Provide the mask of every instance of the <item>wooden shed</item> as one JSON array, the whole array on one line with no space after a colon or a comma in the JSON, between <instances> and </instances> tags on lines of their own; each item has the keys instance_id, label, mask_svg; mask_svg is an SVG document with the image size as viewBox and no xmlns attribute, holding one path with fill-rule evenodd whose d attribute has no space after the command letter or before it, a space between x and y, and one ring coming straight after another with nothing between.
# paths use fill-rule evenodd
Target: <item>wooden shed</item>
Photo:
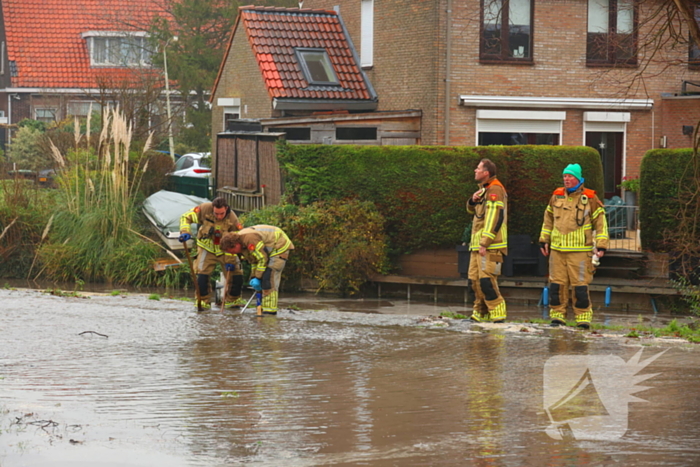
<instances>
[{"instance_id":1,"label":"wooden shed","mask_svg":"<svg viewBox=\"0 0 700 467\"><path fill-rule=\"evenodd\" d=\"M228 132L218 134L214 171L216 191L216 195L226 198L231 208L238 212L246 212L261 208L268 204L276 204L280 202L283 191L283 186L279 164L276 155L276 145L278 140L283 137L284 133L242 132Z\"/></svg>"},{"instance_id":2,"label":"wooden shed","mask_svg":"<svg viewBox=\"0 0 700 467\"><path fill-rule=\"evenodd\" d=\"M409 110L393 112L375 112L356 114L344 112L333 112L297 117L263 119L258 121L230 120L229 128L255 127L263 131L229 131L217 134L214 165L216 194L226 198L233 209L238 212L246 212L272 204L278 204L284 192L284 186L276 153L277 140L284 139L291 144L351 144L374 145L410 145L421 144L421 110Z\"/></svg>"}]
</instances>

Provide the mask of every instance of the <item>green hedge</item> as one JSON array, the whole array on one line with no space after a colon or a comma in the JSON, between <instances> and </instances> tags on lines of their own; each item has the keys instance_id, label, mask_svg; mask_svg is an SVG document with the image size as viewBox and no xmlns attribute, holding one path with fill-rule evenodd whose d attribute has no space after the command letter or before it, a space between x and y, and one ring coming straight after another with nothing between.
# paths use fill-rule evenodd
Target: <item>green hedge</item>
<instances>
[{"instance_id":1,"label":"green hedge","mask_svg":"<svg viewBox=\"0 0 700 467\"><path fill-rule=\"evenodd\" d=\"M304 205L315 201L335 199L356 199L372 201L386 220L391 252L397 254L425 248L452 246L460 242L465 227L471 220L465 209L465 202L477 188L474 178L474 170L481 158L489 158L497 164L500 178L509 193L509 234L530 234L535 240L540 232L543 213L552 191L562 184L562 169L570 163L581 163L587 186L600 192L603 186L602 166L597 151L587 147L545 146L495 146L471 147L295 145L281 143L277 156L285 172L285 194L289 203Z\"/></svg>"},{"instance_id":2,"label":"green hedge","mask_svg":"<svg viewBox=\"0 0 700 467\"><path fill-rule=\"evenodd\" d=\"M642 160L640 182L641 189L639 197L640 209L640 224L642 247L646 250L656 252L681 251L684 247L675 243L681 222L682 211L685 207L686 215L696 215L699 209L697 196L693 197L698 187L696 176L698 159L693 157L693 149L657 149L646 152ZM696 242L700 235L696 234Z\"/></svg>"}]
</instances>

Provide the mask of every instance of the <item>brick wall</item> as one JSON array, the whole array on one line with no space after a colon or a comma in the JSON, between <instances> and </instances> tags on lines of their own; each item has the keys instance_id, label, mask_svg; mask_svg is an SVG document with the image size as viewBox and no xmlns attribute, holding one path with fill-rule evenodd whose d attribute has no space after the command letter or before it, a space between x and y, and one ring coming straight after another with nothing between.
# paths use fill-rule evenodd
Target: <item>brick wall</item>
<instances>
[{"instance_id":1,"label":"brick wall","mask_svg":"<svg viewBox=\"0 0 700 467\"><path fill-rule=\"evenodd\" d=\"M538 0L534 2L533 45L533 64L481 64L479 60L480 0L456 1L452 1L451 29L452 44L449 107L450 117L449 140L452 145L476 145L475 114L477 108L459 105L459 95L529 96L533 97L654 99L654 110L630 111L633 120L628 124L626 137L627 175L636 175L643 154L649 149L658 146L659 137L663 135L660 125L661 94L679 92L682 80L700 81L700 71L691 71L683 64L668 67L668 62L674 59L687 60L687 48L680 47L665 54L667 63L652 64L646 69L643 82L635 79L638 68L596 68L586 66L587 1L581 0ZM366 72L379 95L379 110L423 109L422 144L444 144L445 72L446 0L430 1L375 0L374 67ZM340 4L340 12L356 48L360 51L360 1L342 2L335 0L306 0L303 7L332 9L334 5ZM562 145L584 145L583 109L566 109ZM677 109L673 106L664 115L663 122L675 121ZM641 37L648 33L648 26L642 26ZM681 137L677 144L687 145ZM646 15L643 4L640 16Z\"/></svg>"},{"instance_id":2,"label":"brick wall","mask_svg":"<svg viewBox=\"0 0 700 467\"><path fill-rule=\"evenodd\" d=\"M660 129L659 136L667 136L667 148L681 148L692 147L692 135L683 135L683 126L692 126L694 129L700 122L700 96L685 96L683 97L669 97L662 99L660 115Z\"/></svg>"},{"instance_id":3,"label":"brick wall","mask_svg":"<svg viewBox=\"0 0 700 467\"><path fill-rule=\"evenodd\" d=\"M240 98L240 118L271 118L272 114L271 99L264 83L263 77L242 26L239 26L237 30L229 53L220 77L218 85L212 99L212 133L215 135L223 130L223 109L217 105L217 98ZM213 147L213 157L216 157L216 135Z\"/></svg>"},{"instance_id":4,"label":"brick wall","mask_svg":"<svg viewBox=\"0 0 700 467\"><path fill-rule=\"evenodd\" d=\"M444 42L437 31L442 3L434 0L417 0L409 2L390 0L374 0L374 43L373 68L364 70L379 96L378 111L391 111L417 109L423 110L422 144L437 144L438 121L442 118L439 109L443 102L444 84L439 71L444 65ZM360 1L342 2L335 0L305 0L304 8L320 8L332 10L335 5L340 5L339 11L359 56L361 50Z\"/></svg>"}]
</instances>

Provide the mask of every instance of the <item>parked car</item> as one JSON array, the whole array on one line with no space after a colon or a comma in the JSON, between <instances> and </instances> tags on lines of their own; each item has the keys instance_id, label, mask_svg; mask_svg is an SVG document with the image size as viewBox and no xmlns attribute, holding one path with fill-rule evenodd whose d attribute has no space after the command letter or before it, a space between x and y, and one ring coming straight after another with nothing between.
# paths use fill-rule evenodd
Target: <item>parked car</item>
<instances>
[{"instance_id":1,"label":"parked car","mask_svg":"<svg viewBox=\"0 0 700 467\"><path fill-rule=\"evenodd\" d=\"M12 178L17 179L36 180L37 174L35 171L27 169L20 169L16 170L12 170L8 171L8 175Z\"/></svg>"},{"instance_id":2,"label":"parked car","mask_svg":"<svg viewBox=\"0 0 700 467\"><path fill-rule=\"evenodd\" d=\"M39 172L37 176L37 183L39 187L52 188L56 188L56 183L54 178L57 172L53 169L46 169Z\"/></svg>"},{"instance_id":3,"label":"parked car","mask_svg":"<svg viewBox=\"0 0 700 467\"><path fill-rule=\"evenodd\" d=\"M37 186L45 188L52 188L56 186L54 178L56 173L55 169L45 169L38 172L27 169L20 169L18 170L14 170L8 171L8 175L12 178L30 180L36 182Z\"/></svg>"},{"instance_id":4,"label":"parked car","mask_svg":"<svg viewBox=\"0 0 700 467\"><path fill-rule=\"evenodd\" d=\"M208 153L188 153L181 156L175 164L175 170L169 175L183 177L209 178L211 175L211 153L207 152Z\"/></svg>"}]
</instances>

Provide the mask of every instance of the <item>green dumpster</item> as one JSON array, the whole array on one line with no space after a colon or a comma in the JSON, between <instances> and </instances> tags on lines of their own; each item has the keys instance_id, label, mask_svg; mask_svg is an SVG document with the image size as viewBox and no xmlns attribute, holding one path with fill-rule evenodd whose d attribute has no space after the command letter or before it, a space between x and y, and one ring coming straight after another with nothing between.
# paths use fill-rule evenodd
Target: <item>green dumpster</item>
<instances>
[{"instance_id":1,"label":"green dumpster","mask_svg":"<svg viewBox=\"0 0 700 467\"><path fill-rule=\"evenodd\" d=\"M169 176L168 185L167 190L187 195L191 195L203 198L212 199L211 194L210 179L206 177Z\"/></svg>"}]
</instances>

